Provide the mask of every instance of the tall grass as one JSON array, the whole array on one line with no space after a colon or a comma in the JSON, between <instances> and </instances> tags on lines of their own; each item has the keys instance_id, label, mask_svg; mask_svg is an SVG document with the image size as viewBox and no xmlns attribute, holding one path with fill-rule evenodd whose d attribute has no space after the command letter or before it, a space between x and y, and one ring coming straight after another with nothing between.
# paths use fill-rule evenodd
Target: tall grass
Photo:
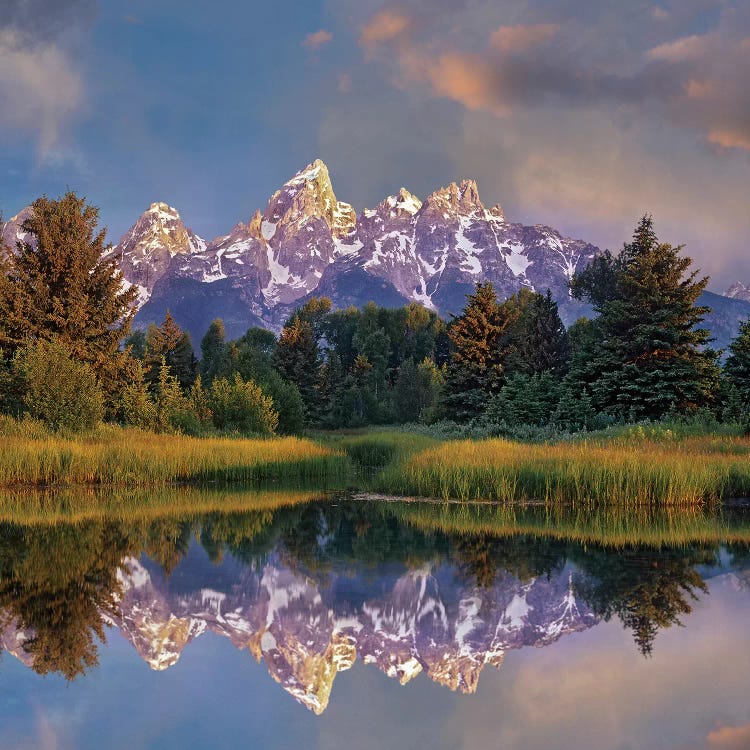
<instances>
[{"instance_id":1,"label":"tall grass","mask_svg":"<svg viewBox=\"0 0 750 750\"><path fill-rule=\"evenodd\" d=\"M619 440L566 443L546 445L516 443L500 439L448 442L418 453L395 465L390 466L374 481L379 490L402 495L417 495L447 499L568 503L657 504L687 506L727 497L750 495L750 440L737 437L706 436L669 441L627 436Z\"/></svg>"},{"instance_id":2,"label":"tall grass","mask_svg":"<svg viewBox=\"0 0 750 750\"><path fill-rule=\"evenodd\" d=\"M0 437L0 486L33 485L41 486L66 485L99 485L156 486L172 484L218 482L252 484L271 481L319 481L322 487L345 480L349 471L349 461L345 453L300 438L267 439L193 438L110 428L86 437L71 439L55 435L33 436L6 434Z\"/></svg>"}]
</instances>

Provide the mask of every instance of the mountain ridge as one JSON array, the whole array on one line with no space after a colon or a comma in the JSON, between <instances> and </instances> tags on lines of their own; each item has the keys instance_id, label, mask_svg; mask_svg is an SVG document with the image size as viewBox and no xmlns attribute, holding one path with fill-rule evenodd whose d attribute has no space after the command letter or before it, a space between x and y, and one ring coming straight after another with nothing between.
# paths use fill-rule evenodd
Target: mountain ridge
<instances>
[{"instance_id":1,"label":"mountain ridge","mask_svg":"<svg viewBox=\"0 0 750 750\"><path fill-rule=\"evenodd\" d=\"M461 312L477 281L492 281L501 300L525 287L542 293L550 289L566 324L592 311L570 296L568 284L574 273L585 267L601 250L587 241L565 237L553 227L509 222L499 204L486 209L475 180L465 179L437 189L422 200L403 187L374 206L358 211L336 196L326 164L317 158L275 190L264 207L223 234L208 240L191 230L176 208L155 201L108 252L117 261L126 283L138 289L136 328L162 321L168 309L198 342L214 318L223 318L228 337L237 338L253 325L279 331L291 311L314 296L329 296L334 307L361 306L370 301L390 308L417 301L446 318ZM707 292L702 301L712 300L718 308L706 321L716 340L714 345L724 349L736 333L740 321L750 316L750 288L737 283L723 297ZM21 228L28 207L0 227L8 246L24 238Z\"/></svg>"}]
</instances>

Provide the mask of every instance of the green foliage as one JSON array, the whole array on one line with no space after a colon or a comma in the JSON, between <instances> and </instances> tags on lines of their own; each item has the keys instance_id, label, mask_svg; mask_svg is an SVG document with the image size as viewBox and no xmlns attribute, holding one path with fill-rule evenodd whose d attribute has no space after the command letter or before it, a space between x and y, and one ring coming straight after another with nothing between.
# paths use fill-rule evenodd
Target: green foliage
<instances>
[{"instance_id":1,"label":"green foliage","mask_svg":"<svg viewBox=\"0 0 750 750\"><path fill-rule=\"evenodd\" d=\"M516 373L533 375L550 372L561 373L566 370L569 351L569 345L567 332L560 318L557 303L553 300L550 289L544 296L524 288L503 303L502 307L513 321L503 342L509 349L505 364L507 374Z\"/></svg>"},{"instance_id":2,"label":"green foliage","mask_svg":"<svg viewBox=\"0 0 750 750\"><path fill-rule=\"evenodd\" d=\"M116 391L122 353L118 351L120 342L127 333L135 310L131 307L136 295L135 289L124 290L114 257L106 257L105 230L97 231L98 210L69 191L61 199L38 198L32 205L32 213L21 228L32 237L29 242L20 242L4 262L0 274L0 347L11 357L30 340L58 340L72 358L92 367L107 393Z\"/></svg>"},{"instance_id":3,"label":"green foliage","mask_svg":"<svg viewBox=\"0 0 750 750\"><path fill-rule=\"evenodd\" d=\"M152 430L157 429L157 408L151 397L145 378L145 368L140 360L135 360L131 369L129 384L123 389L120 401L120 416L125 425L140 428L144 430Z\"/></svg>"},{"instance_id":4,"label":"green foliage","mask_svg":"<svg viewBox=\"0 0 750 750\"><path fill-rule=\"evenodd\" d=\"M246 435L254 434L269 435L274 433L278 425L278 413L273 407L273 400L264 394L258 385L250 381L243 381L238 373L232 380L221 378L214 381L209 397L208 403L213 415L214 426L219 430L227 432L235 432Z\"/></svg>"},{"instance_id":5,"label":"green foliage","mask_svg":"<svg viewBox=\"0 0 750 750\"><path fill-rule=\"evenodd\" d=\"M183 331L174 319L168 310L161 326L150 325L146 334L146 355L145 359L147 370L146 379L152 389L159 383L162 364L166 364L170 372L177 380L181 388L186 392L195 381L198 370L198 364L194 352L189 334Z\"/></svg>"},{"instance_id":6,"label":"green foliage","mask_svg":"<svg viewBox=\"0 0 750 750\"><path fill-rule=\"evenodd\" d=\"M213 380L221 370L226 356L226 337L224 324L221 319L217 319L212 322L203 338L201 342L201 355L200 370L202 378L206 385L210 386Z\"/></svg>"},{"instance_id":7,"label":"green foliage","mask_svg":"<svg viewBox=\"0 0 750 750\"><path fill-rule=\"evenodd\" d=\"M92 367L73 358L64 344L60 341L39 340L17 351L14 363L14 373L20 385L24 407L28 414L56 430L61 429L78 432L93 429L104 417L104 396Z\"/></svg>"},{"instance_id":8,"label":"green foliage","mask_svg":"<svg viewBox=\"0 0 750 750\"><path fill-rule=\"evenodd\" d=\"M598 330L599 345L587 363L577 363L584 371L584 380L590 383L592 398L597 409L628 418L658 418L673 410L690 411L712 403L718 386L717 354L706 347L709 339L708 331L697 327L709 309L694 305L707 284L708 278L697 279L697 271L689 272L692 261L680 254L682 248L658 242L650 217L644 217L636 228L632 242L625 245L618 257L606 252L573 279L571 286L574 297L591 301L599 315L594 324Z\"/></svg>"},{"instance_id":9,"label":"green foliage","mask_svg":"<svg viewBox=\"0 0 750 750\"><path fill-rule=\"evenodd\" d=\"M139 329L134 331L125 339L124 343L125 349L130 351L130 357L140 360L144 360L146 356L146 335L144 331Z\"/></svg>"},{"instance_id":10,"label":"green foliage","mask_svg":"<svg viewBox=\"0 0 750 750\"><path fill-rule=\"evenodd\" d=\"M725 363L725 374L731 385L735 388L740 399L750 409L750 320L741 323L738 335L729 346L730 353Z\"/></svg>"},{"instance_id":11,"label":"green foliage","mask_svg":"<svg viewBox=\"0 0 750 750\"><path fill-rule=\"evenodd\" d=\"M486 282L477 284L475 292L469 296L467 305L462 315L454 320L448 331L454 350L448 365L445 388L445 411L448 416L459 421L466 421L478 416L483 412L489 398L499 392L503 382L505 361L508 351L502 347L502 342L516 315L510 309L501 307L492 284Z\"/></svg>"},{"instance_id":12,"label":"green foliage","mask_svg":"<svg viewBox=\"0 0 750 750\"><path fill-rule=\"evenodd\" d=\"M283 376L297 387L304 403L308 420L314 424L318 419L320 411L320 394L319 389L321 361L319 345L314 326L314 321L302 314L294 314L283 328L275 353L274 363Z\"/></svg>"},{"instance_id":13,"label":"green foliage","mask_svg":"<svg viewBox=\"0 0 750 750\"><path fill-rule=\"evenodd\" d=\"M559 381L551 374L527 375L518 373L509 377L498 394L490 399L483 418L490 423L507 423L511 425L531 425L542 426L551 422L559 401L560 395Z\"/></svg>"}]
</instances>

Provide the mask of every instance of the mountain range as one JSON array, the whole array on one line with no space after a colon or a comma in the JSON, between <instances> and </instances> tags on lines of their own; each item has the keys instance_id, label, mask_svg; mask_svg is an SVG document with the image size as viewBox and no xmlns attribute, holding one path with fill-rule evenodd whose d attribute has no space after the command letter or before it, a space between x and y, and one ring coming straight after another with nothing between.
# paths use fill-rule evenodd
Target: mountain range
<instances>
[{"instance_id":1,"label":"mountain range","mask_svg":"<svg viewBox=\"0 0 750 750\"><path fill-rule=\"evenodd\" d=\"M600 249L585 241L567 238L553 228L542 225L527 226L507 220L500 205L486 208L472 179L436 190L423 201L404 188L361 213L336 197L326 164L316 159L272 194L263 212L257 210L247 223L238 223L226 234L209 241L189 229L176 209L162 202L153 203L109 252L117 260L127 283L138 288L136 327L161 322L168 309L198 342L214 318L223 318L229 337L237 337L253 324L278 330L293 309L313 296L329 296L335 307L362 306L370 300L390 308L416 300L446 318L461 311L477 280L491 280L502 299L525 287L542 292L550 289L567 324L591 310L569 296L569 280L592 260ZM750 317L750 290L738 282L724 296L706 292L701 302L714 310L706 322L715 337L715 346L724 348L735 334L740 321ZM23 237L21 226L28 207L1 227L4 240L10 246Z\"/></svg>"}]
</instances>

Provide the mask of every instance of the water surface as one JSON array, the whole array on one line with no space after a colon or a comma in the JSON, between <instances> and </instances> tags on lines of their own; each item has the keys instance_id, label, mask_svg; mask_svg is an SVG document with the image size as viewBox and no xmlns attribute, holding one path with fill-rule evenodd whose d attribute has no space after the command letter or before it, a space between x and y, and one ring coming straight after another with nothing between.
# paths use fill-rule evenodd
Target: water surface
<instances>
[{"instance_id":1,"label":"water surface","mask_svg":"<svg viewBox=\"0 0 750 750\"><path fill-rule=\"evenodd\" d=\"M622 515L575 510L556 516L543 509L511 514L495 509L376 502L342 498L311 501L298 497L282 502L258 502L257 510L113 517L0 524L0 744L4 748L367 748L665 748L685 750L750 747L750 537L747 511L741 507L679 515L647 513L626 521Z\"/></svg>"}]
</instances>

